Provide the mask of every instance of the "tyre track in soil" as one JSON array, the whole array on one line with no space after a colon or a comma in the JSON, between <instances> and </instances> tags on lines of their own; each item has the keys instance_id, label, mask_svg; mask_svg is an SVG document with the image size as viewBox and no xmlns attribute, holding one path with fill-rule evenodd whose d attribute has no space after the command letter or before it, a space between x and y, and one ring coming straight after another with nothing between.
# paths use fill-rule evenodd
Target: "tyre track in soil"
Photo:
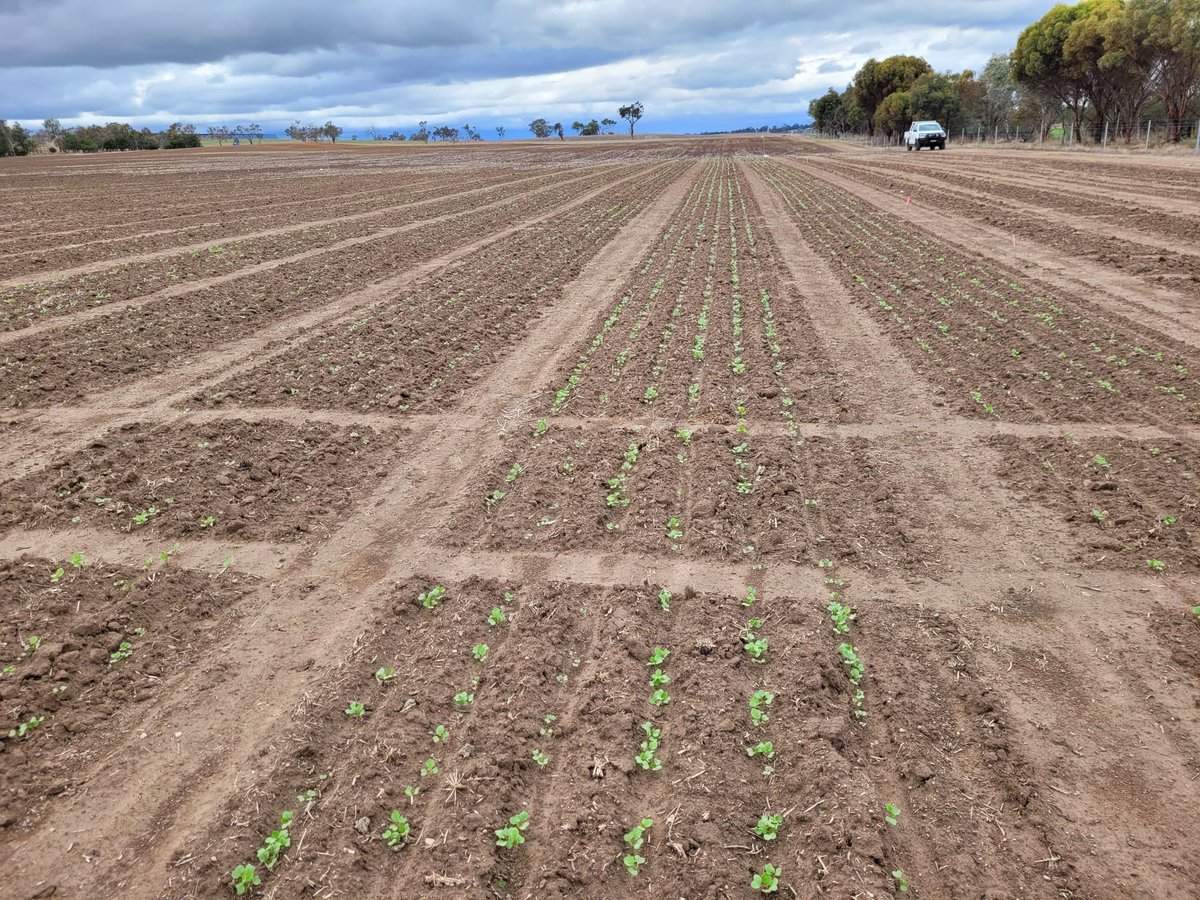
<instances>
[{"instance_id":1,"label":"tyre track in soil","mask_svg":"<svg viewBox=\"0 0 1200 900\"><path fill-rule=\"evenodd\" d=\"M1012 232L914 202L906 207L901 198L806 162L784 159L783 164L792 166L808 175L843 189L862 200L907 221L968 255L976 255L984 246L988 259L1017 271L1028 273L1044 283L1087 299L1101 308L1130 322L1131 329L1139 324L1132 316L1149 317L1155 326L1178 341L1200 349L1200 327L1195 322L1191 303L1170 288L1150 285L1136 276L1126 275L1086 259L1066 256L1060 251L1020 237L1017 247L1012 247Z\"/></svg>"},{"instance_id":2,"label":"tyre track in soil","mask_svg":"<svg viewBox=\"0 0 1200 900\"><path fill-rule=\"evenodd\" d=\"M199 279L176 285L136 298L136 305L144 306L268 272L285 265L300 262L320 256L335 254L358 246L438 224L470 214L475 214L512 203L515 193L481 206L471 206L461 210L392 227L382 228L370 234L346 239L336 243L265 261L222 274ZM132 299L119 299L103 305L88 307L77 312L52 317L43 322L21 329L0 334L0 347L64 326L76 326L111 313L114 307L133 305ZM479 191L467 191L387 208L384 213L397 209L411 209L461 196L469 196ZM558 188L593 176L589 174L548 184L525 192L527 196ZM351 221L353 217L338 221Z\"/></svg>"},{"instance_id":3,"label":"tyre track in soil","mask_svg":"<svg viewBox=\"0 0 1200 900\"><path fill-rule=\"evenodd\" d=\"M359 221L382 216L395 209L412 209L458 197L465 197L488 190L494 189L497 185L488 185L483 187L441 195L409 203L397 204L379 209L349 215L306 220L302 223L287 225L236 235L223 235L199 242L138 254L106 259L71 268L52 271L36 272L0 279L0 289L41 282L62 280L122 266L127 266L160 258L203 250L222 240L228 241L235 238L239 242L284 235L319 226ZM510 183L517 184L547 177L545 171ZM565 181L556 181L552 184L559 186L588 177L593 172ZM562 170L555 170L549 174L557 174ZM173 229L161 233L173 233Z\"/></svg>"},{"instance_id":4,"label":"tyre track in soil","mask_svg":"<svg viewBox=\"0 0 1200 900\"><path fill-rule=\"evenodd\" d=\"M920 720L868 721L868 732L880 741L870 772L882 802L906 796L914 810L936 810L935 821L919 823L920 839L902 828L894 864L931 896L951 895L963 843L959 829L973 820L982 799L998 804L1006 823L966 836L967 851L987 861L981 877L1018 888L1024 896L1059 896L1059 889L1096 897L1127 896L1110 882L1112 872L1139 872L1155 896L1180 896L1165 873L1174 867L1164 853L1150 869L1144 854L1146 829L1156 836L1151 846L1178 847L1187 842L1179 826L1200 801L1195 743L1178 734L1162 739L1155 755L1158 789L1146 796L1130 789L1126 749L1155 734L1154 716L1147 713L1145 676L1114 677L1110 636L1144 628L1141 609L1091 604L1087 585L1074 592L1066 585L1076 540L1056 516L1035 504L1023 504L995 476L1000 459L978 435L957 433L958 420L941 407L883 332L857 308L822 261L807 247L778 197L755 173L748 180L798 285L806 289L812 321L835 363L844 367L853 401L868 405L871 417L886 421L901 406L911 418L923 410L938 435L917 443L902 435L879 438L870 454L907 470L892 481L906 486L902 502L922 504L942 527L941 554L951 575L947 584L902 573L856 579L850 596L862 620L851 636L865 651L869 691L892 693L939 678L943 688L931 690L960 740L976 746L970 754L928 753L937 766L932 789L914 784L901 760L911 760L920 741ZM1070 678L1057 670L1032 697L1027 682L1016 686L1004 658L991 649L1003 640L1023 652L1022 642L994 624L994 605L1031 592L1047 597L1044 610L1057 635L1043 650L1051 660L1070 660ZM954 620L968 659L962 677L975 679L983 687L983 700L939 676L946 663L912 652L923 629L902 611L934 610ZM1092 772L1110 773L1108 779L1066 772L1061 742L1080 728L1085 718L1090 745L1073 753L1091 757ZM1093 573L1089 577L1113 585L1117 594L1147 590L1146 578ZM1103 685L1106 712L1116 707L1122 716L1080 716L1092 685ZM1163 651L1146 646L1128 655L1133 672ZM785 589L793 575L770 566L765 587ZM1063 777L1079 789L1066 801L1054 782ZM977 750L998 739L1001 759ZM1200 865L1194 857L1184 865L1193 884ZM1168 595L1174 588L1151 580L1151 591ZM1046 642L1045 619L1029 640ZM1079 692L1076 703L1064 703L1068 688ZM1188 786L1173 796L1165 786ZM1111 797L1119 795L1126 804L1114 808Z\"/></svg>"},{"instance_id":5,"label":"tyre track in soil","mask_svg":"<svg viewBox=\"0 0 1200 900\"><path fill-rule=\"evenodd\" d=\"M162 843L157 836L172 833L187 835L212 823L239 777L250 768L264 738L287 722L293 702L304 693L312 658L348 644L367 617L372 596L367 589L403 572L437 571L453 580L454 556L431 544L453 507L448 503L475 464L501 446L499 428L463 443L443 422L416 438L402 470L385 479L355 515L319 549L281 572L280 580L262 587L256 599L260 612L247 627L197 665L197 691L182 685L143 724L146 739L133 735L93 768L87 789L50 814L33 834L13 845L2 865L17 883L73 893L106 889L128 896L159 896L175 852L186 848ZM564 355L604 309L609 295L683 197L700 168L688 168L596 255L563 294L546 323L474 387L468 409L500 410L526 394L534 401L559 359L530 370L528 361L551 346ZM202 705L212 725L194 746L172 740L174 731L190 732L194 707ZM75 831L80 820L89 822L88 857L64 854L61 834ZM522 564L532 578L542 578L548 569L539 559ZM141 411L169 417L169 397ZM180 375L175 393L189 396L197 387ZM273 620L279 609L288 610L287 626ZM602 559L594 561L596 572L611 572ZM561 213L557 208L518 227ZM176 745L191 750L186 756L176 753ZM213 667L225 669L213 683ZM136 778L122 767L134 763ZM229 771L236 773L232 782L222 782ZM492 234L480 244L504 237Z\"/></svg>"},{"instance_id":6,"label":"tyre track in soil","mask_svg":"<svg viewBox=\"0 0 1200 900\"><path fill-rule=\"evenodd\" d=\"M15 416L3 422L14 430L20 429L23 435L0 449L0 464L11 479L47 466L56 455L94 439L110 429L132 421L171 422L187 411L190 397L302 345L316 331L354 320L361 309L385 299L390 292L454 263L491 244L583 204L615 186L646 174L654 169L615 180L570 201L471 242L452 251L343 296L333 302L259 330L245 338L192 356L188 366L89 397L85 403L67 407L52 407L27 416ZM130 395L159 398L145 405L133 408L127 418L116 418L112 412L125 408Z\"/></svg>"}]
</instances>

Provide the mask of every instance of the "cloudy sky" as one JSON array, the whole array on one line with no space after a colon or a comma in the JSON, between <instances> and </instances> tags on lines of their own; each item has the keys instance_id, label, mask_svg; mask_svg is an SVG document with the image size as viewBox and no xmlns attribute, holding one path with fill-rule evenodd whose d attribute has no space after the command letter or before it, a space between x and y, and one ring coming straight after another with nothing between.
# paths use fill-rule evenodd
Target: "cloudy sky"
<instances>
[{"instance_id":1,"label":"cloudy sky","mask_svg":"<svg viewBox=\"0 0 1200 900\"><path fill-rule=\"evenodd\" d=\"M902 52L925 56L937 69L980 68L992 53L1011 49L1021 28L1043 15L1052 0L531 0L191 0L0 0L0 116L32 125L51 115L70 125L115 119L158 128L177 119L198 124L256 122L277 133L294 119L339 122L349 134L372 125L409 131L419 120L485 129L504 124L513 136L537 115L565 122L612 116L618 104L641 98L646 108L645 131L693 131L805 120L808 101L831 86L841 89L864 60Z\"/></svg>"}]
</instances>

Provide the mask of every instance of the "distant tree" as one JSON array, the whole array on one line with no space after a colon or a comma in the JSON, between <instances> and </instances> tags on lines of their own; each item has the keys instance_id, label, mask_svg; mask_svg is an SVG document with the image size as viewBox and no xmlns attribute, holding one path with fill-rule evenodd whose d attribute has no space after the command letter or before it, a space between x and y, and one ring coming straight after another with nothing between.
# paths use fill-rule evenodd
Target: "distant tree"
<instances>
[{"instance_id":1,"label":"distant tree","mask_svg":"<svg viewBox=\"0 0 1200 900\"><path fill-rule=\"evenodd\" d=\"M162 137L162 146L168 149L198 148L202 145L194 125L177 122L171 124ZM64 146L64 150L70 149Z\"/></svg>"},{"instance_id":2,"label":"distant tree","mask_svg":"<svg viewBox=\"0 0 1200 900\"><path fill-rule=\"evenodd\" d=\"M324 137L329 139L331 142L336 143L337 139L344 133L342 128L327 120L327 122L321 127L320 132Z\"/></svg>"},{"instance_id":3,"label":"distant tree","mask_svg":"<svg viewBox=\"0 0 1200 900\"><path fill-rule=\"evenodd\" d=\"M224 142L228 141L232 135L232 130L223 125L212 125L209 129L209 136L216 140L219 146L223 146Z\"/></svg>"},{"instance_id":4,"label":"distant tree","mask_svg":"<svg viewBox=\"0 0 1200 900\"><path fill-rule=\"evenodd\" d=\"M404 141L405 139L404 135L397 130L395 130L386 138L390 141Z\"/></svg>"},{"instance_id":5,"label":"distant tree","mask_svg":"<svg viewBox=\"0 0 1200 900\"><path fill-rule=\"evenodd\" d=\"M601 120L601 125L611 129L607 133L612 134L611 127L616 125L617 121L610 118L605 118Z\"/></svg>"},{"instance_id":6,"label":"distant tree","mask_svg":"<svg viewBox=\"0 0 1200 900\"><path fill-rule=\"evenodd\" d=\"M59 140L63 133L63 127L57 118L48 118L44 120L41 133L43 138L46 142Z\"/></svg>"},{"instance_id":7,"label":"distant tree","mask_svg":"<svg viewBox=\"0 0 1200 900\"><path fill-rule=\"evenodd\" d=\"M1200 0L1128 0L1127 13L1134 35L1144 35L1151 71L1150 86L1163 105L1166 116L1170 123L1172 141L1180 140L1184 117L1197 113L1197 102L1200 98Z\"/></svg>"},{"instance_id":8,"label":"distant tree","mask_svg":"<svg viewBox=\"0 0 1200 900\"><path fill-rule=\"evenodd\" d=\"M571 129L578 133L582 132L585 126L581 121L577 120L571 124Z\"/></svg>"},{"instance_id":9,"label":"distant tree","mask_svg":"<svg viewBox=\"0 0 1200 900\"><path fill-rule=\"evenodd\" d=\"M814 99L809 104L808 109L809 115L814 119L814 127L818 132L834 134L839 133L846 128L845 113L842 95L831 87L826 94Z\"/></svg>"},{"instance_id":10,"label":"distant tree","mask_svg":"<svg viewBox=\"0 0 1200 900\"><path fill-rule=\"evenodd\" d=\"M964 126L965 113L956 85L956 80L947 74L927 73L918 79L908 93L909 99L909 114L913 120L936 120L945 128L951 131L961 130ZM903 132L909 123L905 122L905 127L899 130Z\"/></svg>"},{"instance_id":11,"label":"distant tree","mask_svg":"<svg viewBox=\"0 0 1200 900\"><path fill-rule=\"evenodd\" d=\"M933 71L929 63L920 57L897 55L878 61L870 58L854 76L853 87L855 99L865 115L867 123L876 123L875 113L886 97L895 92L908 91L919 77Z\"/></svg>"},{"instance_id":12,"label":"distant tree","mask_svg":"<svg viewBox=\"0 0 1200 900\"><path fill-rule=\"evenodd\" d=\"M643 117L644 111L643 105L639 100L633 103L619 108L619 117L628 121L631 139L633 137L635 124Z\"/></svg>"},{"instance_id":13,"label":"distant tree","mask_svg":"<svg viewBox=\"0 0 1200 900\"><path fill-rule=\"evenodd\" d=\"M996 54L990 58L978 79L981 89L981 95L978 113L981 126L990 131L999 126L1008 126L1015 110L1016 87L1012 79L1011 64L1008 54Z\"/></svg>"},{"instance_id":14,"label":"distant tree","mask_svg":"<svg viewBox=\"0 0 1200 900\"><path fill-rule=\"evenodd\" d=\"M1012 74L1017 83L1026 89L1054 99L1071 112L1075 139L1080 139L1083 111L1087 102L1088 86L1086 75L1080 68L1068 62L1065 48L1075 22L1088 12L1085 3L1078 6L1056 5L1039 20L1022 31L1012 56Z\"/></svg>"},{"instance_id":15,"label":"distant tree","mask_svg":"<svg viewBox=\"0 0 1200 900\"><path fill-rule=\"evenodd\" d=\"M564 140L564 131L563 127L561 123L556 123L551 127L553 132L556 133L560 140Z\"/></svg>"},{"instance_id":16,"label":"distant tree","mask_svg":"<svg viewBox=\"0 0 1200 900\"><path fill-rule=\"evenodd\" d=\"M0 119L0 157L7 157L16 155L10 128L6 120Z\"/></svg>"},{"instance_id":17,"label":"distant tree","mask_svg":"<svg viewBox=\"0 0 1200 900\"><path fill-rule=\"evenodd\" d=\"M910 94L905 91L899 91L888 94L876 109L874 119L875 132L883 134L890 138L897 134L902 134L908 127L913 117L912 107Z\"/></svg>"},{"instance_id":18,"label":"distant tree","mask_svg":"<svg viewBox=\"0 0 1200 900\"><path fill-rule=\"evenodd\" d=\"M428 128L428 122L424 120L419 122L418 131L410 136L410 141L428 142L430 138L430 134Z\"/></svg>"},{"instance_id":19,"label":"distant tree","mask_svg":"<svg viewBox=\"0 0 1200 900\"><path fill-rule=\"evenodd\" d=\"M373 141L377 141L381 139L381 131L375 126L371 125L371 126L366 127L365 131L368 137Z\"/></svg>"},{"instance_id":20,"label":"distant tree","mask_svg":"<svg viewBox=\"0 0 1200 900\"><path fill-rule=\"evenodd\" d=\"M598 121L593 118L587 124L577 123L575 124L580 124L579 134L583 136L594 136L600 134L600 125Z\"/></svg>"},{"instance_id":21,"label":"distant tree","mask_svg":"<svg viewBox=\"0 0 1200 900\"><path fill-rule=\"evenodd\" d=\"M499 140L503 141L506 133L506 128L503 126L496 126L496 131Z\"/></svg>"},{"instance_id":22,"label":"distant tree","mask_svg":"<svg viewBox=\"0 0 1200 900\"><path fill-rule=\"evenodd\" d=\"M529 130L538 138L545 138L549 136L551 128L544 118L538 118L529 123Z\"/></svg>"}]
</instances>

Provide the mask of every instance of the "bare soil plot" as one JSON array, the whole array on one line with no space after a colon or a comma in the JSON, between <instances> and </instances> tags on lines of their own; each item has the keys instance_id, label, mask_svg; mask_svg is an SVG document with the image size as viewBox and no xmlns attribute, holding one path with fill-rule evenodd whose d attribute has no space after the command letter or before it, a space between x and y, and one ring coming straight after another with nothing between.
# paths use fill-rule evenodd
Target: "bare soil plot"
<instances>
[{"instance_id":1,"label":"bare soil plot","mask_svg":"<svg viewBox=\"0 0 1200 900\"><path fill-rule=\"evenodd\" d=\"M223 897L296 897L751 897L768 864L779 871L781 895L961 897L1193 897L1200 873L1191 827L1200 801L1200 622L1196 613L1200 331L1194 323L1195 164L1007 152L867 153L802 139L738 136L423 147L254 148L5 161L0 197L17 215L0 237L0 852L12 896Z\"/></svg>"}]
</instances>

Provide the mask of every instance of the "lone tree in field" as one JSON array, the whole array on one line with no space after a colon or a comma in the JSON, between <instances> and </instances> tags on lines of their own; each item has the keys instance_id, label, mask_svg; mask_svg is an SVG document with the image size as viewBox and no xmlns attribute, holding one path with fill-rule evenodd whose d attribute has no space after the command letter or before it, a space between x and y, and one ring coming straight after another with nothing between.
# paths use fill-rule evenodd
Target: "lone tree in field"
<instances>
[{"instance_id":1,"label":"lone tree in field","mask_svg":"<svg viewBox=\"0 0 1200 900\"><path fill-rule=\"evenodd\" d=\"M331 141L336 144L336 140L343 134L343 129L339 126L337 126L328 120L321 129L321 133Z\"/></svg>"},{"instance_id":2,"label":"lone tree in field","mask_svg":"<svg viewBox=\"0 0 1200 900\"><path fill-rule=\"evenodd\" d=\"M499 140L504 140L506 129L504 126L496 126L495 129Z\"/></svg>"},{"instance_id":3,"label":"lone tree in field","mask_svg":"<svg viewBox=\"0 0 1200 900\"><path fill-rule=\"evenodd\" d=\"M564 131L563 127L561 123L556 123L552 126L552 130L556 133L560 140L564 140Z\"/></svg>"},{"instance_id":4,"label":"lone tree in field","mask_svg":"<svg viewBox=\"0 0 1200 900\"><path fill-rule=\"evenodd\" d=\"M644 109L643 105L639 100L629 105L620 107L618 111L620 118L627 120L629 124L630 137L633 138L635 123L643 117Z\"/></svg>"},{"instance_id":5,"label":"lone tree in field","mask_svg":"<svg viewBox=\"0 0 1200 900\"><path fill-rule=\"evenodd\" d=\"M602 126L610 128L616 125L617 121L610 118L603 118L600 123ZM612 134L611 130L607 133Z\"/></svg>"},{"instance_id":6,"label":"lone tree in field","mask_svg":"<svg viewBox=\"0 0 1200 900\"><path fill-rule=\"evenodd\" d=\"M550 126L544 118L539 118L532 121L529 125L529 130L538 138L545 138L549 136L550 132Z\"/></svg>"}]
</instances>

